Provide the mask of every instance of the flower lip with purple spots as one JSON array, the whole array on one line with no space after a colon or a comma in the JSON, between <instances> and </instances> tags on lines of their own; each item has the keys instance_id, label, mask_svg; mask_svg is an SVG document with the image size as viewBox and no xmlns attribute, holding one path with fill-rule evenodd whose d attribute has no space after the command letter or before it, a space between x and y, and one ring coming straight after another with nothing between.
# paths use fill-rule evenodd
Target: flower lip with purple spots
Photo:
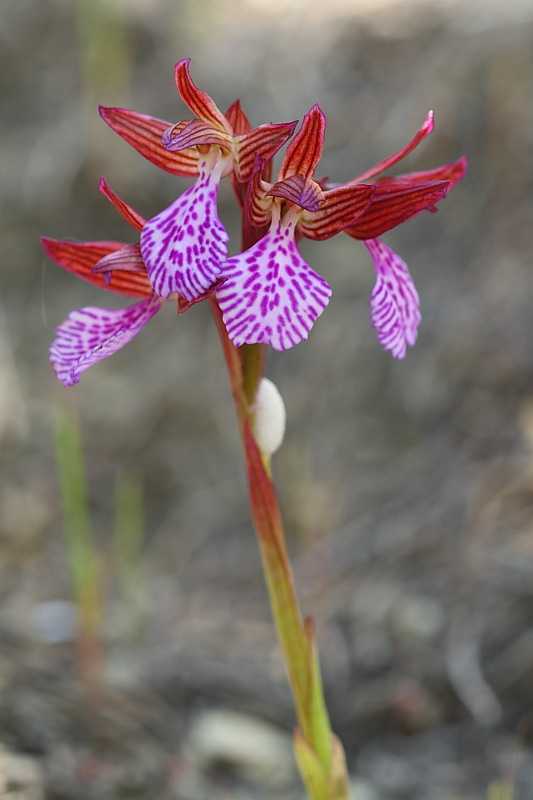
<instances>
[{"instance_id":1,"label":"flower lip with purple spots","mask_svg":"<svg viewBox=\"0 0 533 800\"><path fill-rule=\"evenodd\" d=\"M235 346L244 344L263 343L271 345L275 350L286 350L307 338L312 326L328 304L331 293L329 285L304 260L297 247L294 235L296 222L296 215L287 215L282 222L276 214L268 233L250 249L228 260L223 271L224 284L217 290L217 297L229 336Z\"/></svg>"},{"instance_id":2,"label":"flower lip with purple spots","mask_svg":"<svg viewBox=\"0 0 533 800\"><path fill-rule=\"evenodd\" d=\"M371 309L371 323L378 333L378 339L385 350L389 350L395 358L401 359L405 357L407 345L413 346L417 338L417 330L421 320L419 308L419 297L406 264L402 259L382 242L376 239L365 241L365 245L373 259L376 272L376 281L369 304Z\"/></svg>"},{"instance_id":3,"label":"flower lip with purple spots","mask_svg":"<svg viewBox=\"0 0 533 800\"><path fill-rule=\"evenodd\" d=\"M219 182L227 160L215 149L207 154L199 163L199 179L169 207L146 223L141 233L141 250L151 283L156 293L165 299L172 293L178 293L190 303L205 293L218 279L227 256L226 243L229 237L218 217L216 206Z\"/></svg>"}]
</instances>

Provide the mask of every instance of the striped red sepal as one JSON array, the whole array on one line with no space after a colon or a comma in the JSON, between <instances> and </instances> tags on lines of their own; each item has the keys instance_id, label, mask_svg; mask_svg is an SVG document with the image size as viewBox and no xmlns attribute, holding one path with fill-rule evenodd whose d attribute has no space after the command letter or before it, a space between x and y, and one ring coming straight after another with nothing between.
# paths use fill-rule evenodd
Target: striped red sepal
<instances>
[{"instance_id":1,"label":"striped red sepal","mask_svg":"<svg viewBox=\"0 0 533 800\"><path fill-rule=\"evenodd\" d=\"M197 150L185 150L175 153L167 151L161 141L163 134L173 125L169 122L125 109L100 107L100 116L112 129L149 161L158 167L174 175L185 177L197 176L198 172L197 168L198 154Z\"/></svg>"},{"instance_id":2,"label":"striped red sepal","mask_svg":"<svg viewBox=\"0 0 533 800\"><path fill-rule=\"evenodd\" d=\"M102 241L83 243L60 241L42 237L41 242L44 249L50 258L64 269L75 274L89 283L100 288L106 289L128 297L139 299L146 298L153 294L153 290L150 284L146 273L114 271L110 283L106 285L104 276L100 274L93 274L92 269L102 258L127 246L123 242Z\"/></svg>"},{"instance_id":3,"label":"striped red sepal","mask_svg":"<svg viewBox=\"0 0 533 800\"><path fill-rule=\"evenodd\" d=\"M232 129L235 136L238 136L246 134L250 132L252 128L251 124L248 119L240 104L240 100L236 100L226 112L225 116Z\"/></svg>"},{"instance_id":4,"label":"striped red sepal","mask_svg":"<svg viewBox=\"0 0 533 800\"><path fill-rule=\"evenodd\" d=\"M173 152L181 151L186 149L203 145L212 146L210 145L219 146L229 150L231 149L232 140L229 135L210 124L198 119L190 121L176 136L175 132L176 126L165 133L162 140L166 150Z\"/></svg>"},{"instance_id":5,"label":"striped red sepal","mask_svg":"<svg viewBox=\"0 0 533 800\"><path fill-rule=\"evenodd\" d=\"M146 221L146 220L117 195L109 186L106 180L102 177L99 184L99 190L110 200L117 210L125 220L129 224L138 231L141 231Z\"/></svg>"},{"instance_id":6,"label":"striped red sepal","mask_svg":"<svg viewBox=\"0 0 533 800\"><path fill-rule=\"evenodd\" d=\"M267 196L283 198L293 203L303 209L316 213L325 201L325 195L319 185L309 178L306 178L301 175L294 175L286 179L277 183L267 192Z\"/></svg>"},{"instance_id":7,"label":"striped red sepal","mask_svg":"<svg viewBox=\"0 0 533 800\"><path fill-rule=\"evenodd\" d=\"M176 64L175 70L175 80L178 91L184 102L197 118L216 127L220 130L225 131L230 135L232 134L231 127L222 113L208 94L198 89L190 77L189 68L190 59L185 59Z\"/></svg>"},{"instance_id":8,"label":"striped red sepal","mask_svg":"<svg viewBox=\"0 0 533 800\"><path fill-rule=\"evenodd\" d=\"M288 123L276 124L265 124L257 127L242 137L237 137L237 159L235 168L238 180L242 182L249 182L254 166L256 156L265 164L270 160L292 135L297 121Z\"/></svg>"},{"instance_id":9,"label":"striped red sepal","mask_svg":"<svg viewBox=\"0 0 533 800\"><path fill-rule=\"evenodd\" d=\"M465 176L467 168L467 157L463 157L451 164L442 166L431 170L412 172L393 177L389 176L385 176L374 181L375 184L379 185L403 183L415 183L437 181L449 181L448 191L460 180Z\"/></svg>"},{"instance_id":10,"label":"striped red sepal","mask_svg":"<svg viewBox=\"0 0 533 800\"><path fill-rule=\"evenodd\" d=\"M371 204L362 216L344 231L354 238L365 240L375 238L424 210L429 209L447 193L450 184L446 181L425 183L417 183L410 185L398 183L377 185L375 194Z\"/></svg>"},{"instance_id":11,"label":"striped red sepal","mask_svg":"<svg viewBox=\"0 0 533 800\"><path fill-rule=\"evenodd\" d=\"M365 212L371 203L375 190L375 186L358 185L360 186L342 186L325 193L325 201L316 213L306 212L299 221L298 226L303 235L310 239L317 240L326 240L337 234Z\"/></svg>"},{"instance_id":12,"label":"striped red sepal","mask_svg":"<svg viewBox=\"0 0 533 800\"><path fill-rule=\"evenodd\" d=\"M317 103L304 117L301 128L288 147L278 177L280 181L295 174L299 174L305 177L312 177L320 159L324 143L326 124L326 118Z\"/></svg>"},{"instance_id":13,"label":"striped red sepal","mask_svg":"<svg viewBox=\"0 0 533 800\"><path fill-rule=\"evenodd\" d=\"M367 182L372 177L388 169L402 159L422 142L434 129L434 112L430 110L423 125L408 145L393 155L380 162L352 180L348 183L358 183Z\"/></svg>"}]
</instances>

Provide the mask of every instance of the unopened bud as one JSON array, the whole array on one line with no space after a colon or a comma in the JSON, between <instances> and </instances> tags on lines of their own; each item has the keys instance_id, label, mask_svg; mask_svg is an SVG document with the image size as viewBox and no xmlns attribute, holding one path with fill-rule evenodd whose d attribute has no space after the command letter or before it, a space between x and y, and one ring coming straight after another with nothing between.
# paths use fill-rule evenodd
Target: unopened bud
<instances>
[{"instance_id":1,"label":"unopened bud","mask_svg":"<svg viewBox=\"0 0 533 800\"><path fill-rule=\"evenodd\" d=\"M283 441L286 424L286 412L284 402L275 384L267 378L261 378L252 408L253 412L253 425L255 437L259 448L263 454L270 456L277 451Z\"/></svg>"}]
</instances>

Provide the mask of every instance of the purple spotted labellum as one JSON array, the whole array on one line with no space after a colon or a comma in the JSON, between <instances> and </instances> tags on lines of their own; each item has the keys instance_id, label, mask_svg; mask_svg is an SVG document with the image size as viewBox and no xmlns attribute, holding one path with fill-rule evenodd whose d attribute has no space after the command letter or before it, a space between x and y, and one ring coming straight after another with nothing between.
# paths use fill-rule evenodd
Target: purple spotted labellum
<instances>
[{"instance_id":1,"label":"purple spotted labellum","mask_svg":"<svg viewBox=\"0 0 533 800\"><path fill-rule=\"evenodd\" d=\"M279 208L273 207L271 227L265 236L245 253L228 260L223 273L223 283L217 291L217 296L228 334L236 347L244 343L267 343L279 351L288 349L307 337L308 332L329 301L331 290L327 282L309 267L298 250L294 234L298 219L297 213L287 214L281 221Z\"/></svg>"},{"instance_id":2,"label":"purple spotted labellum","mask_svg":"<svg viewBox=\"0 0 533 800\"><path fill-rule=\"evenodd\" d=\"M219 181L227 159L222 157L220 149L212 148L199 162L199 179L170 206L147 223L142 230L140 242L142 254L153 289L162 297L167 297L174 292L191 301L203 294L214 284L220 275L227 253L226 245L229 237L218 217L216 207Z\"/></svg>"}]
</instances>

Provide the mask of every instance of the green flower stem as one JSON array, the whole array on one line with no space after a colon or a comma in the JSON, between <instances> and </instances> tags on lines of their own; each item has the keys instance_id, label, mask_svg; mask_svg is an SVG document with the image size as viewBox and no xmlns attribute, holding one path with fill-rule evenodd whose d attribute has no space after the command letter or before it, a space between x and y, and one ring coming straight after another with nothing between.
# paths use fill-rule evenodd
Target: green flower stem
<instances>
[{"instance_id":1,"label":"green flower stem","mask_svg":"<svg viewBox=\"0 0 533 800\"><path fill-rule=\"evenodd\" d=\"M219 333L227 367L246 459L252 514L258 537L265 578L277 634L282 649L294 700L299 727L295 735L295 751L298 764L310 800L349 800L348 780L344 753L338 739L333 735L325 703L312 621L302 619L287 551L280 511L271 477L267 458L260 452L253 435L253 416L251 408L258 384L263 375L265 349L264 345L247 345L236 349L228 337L216 299L211 294L210 303Z\"/></svg>"},{"instance_id":2,"label":"green flower stem","mask_svg":"<svg viewBox=\"0 0 533 800\"><path fill-rule=\"evenodd\" d=\"M240 348L243 378L243 386L248 406L251 406L256 396L258 385L264 374L264 369L266 350L266 345L262 344L255 344L249 345L245 344Z\"/></svg>"}]
</instances>

